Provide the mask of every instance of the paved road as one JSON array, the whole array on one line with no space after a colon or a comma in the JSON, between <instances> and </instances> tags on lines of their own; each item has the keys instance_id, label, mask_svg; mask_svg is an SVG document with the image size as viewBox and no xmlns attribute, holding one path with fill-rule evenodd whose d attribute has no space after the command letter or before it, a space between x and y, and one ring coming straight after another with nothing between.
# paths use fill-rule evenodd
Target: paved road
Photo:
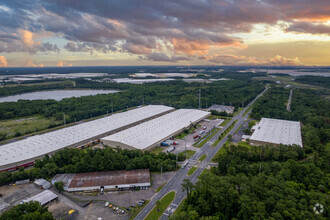
<instances>
[{"instance_id":1,"label":"paved road","mask_svg":"<svg viewBox=\"0 0 330 220\"><path fill-rule=\"evenodd\" d=\"M163 214L160 219L167 219L170 214L172 214L185 197L187 192L183 192L181 185L184 179L189 179L193 183L197 183L198 177L202 172L206 166L201 166L196 170L194 174L187 178L187 173L192 165L194 165L202 155L206 154L207 156L203 162L208 164L217 152L223 145L228 139L229 134L233 135L234 133L248 117L248 116L251 111L251 109L245 116L243 115L256 100L267 91L267 88L260 94L250 103L237 115L225 126L215 135L207 142L202 146L200 150L195 153L189 160L189 165L184 168L179 170L173 177L151 200L139 214L134 218L137 220L141 220L145 218L148 214L154 207L157 200L159 200L170 191L176 191L175 197L168 209ZM213 148L211 146L228 127L236 121L238 120L235 125L229 133Z\"/></svg>"},{"instance_id":2,"label":"paved road","mask_svg":"<svg viewBox=\"0 0 330 220\"><path fill-rule=\"evenodd\" d=\"M291 88L289 98L287 106L287 111L290 112L291 111L291 107L292 97L293 91Z\"/></svg>"}]
</instances>

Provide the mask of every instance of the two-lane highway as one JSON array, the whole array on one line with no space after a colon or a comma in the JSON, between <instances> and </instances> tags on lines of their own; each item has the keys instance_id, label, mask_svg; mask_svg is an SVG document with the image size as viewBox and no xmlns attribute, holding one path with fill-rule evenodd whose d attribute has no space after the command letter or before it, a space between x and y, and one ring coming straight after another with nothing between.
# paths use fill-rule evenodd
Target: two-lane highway
<instances>
[{"instance_id":1,"label":"two-lane highway","mask_svg":"<svg viewBox=\"0 0 330 220\"><path fill-rule=\"evenodd\" d=\"M206 143L202 146L200 150L195 153L189 160L189 165L184 168L179 170L174 176L151 200L144 208L135 218L137 220L141 220L145 218L148 214L154 207L157 200L159 200L170 191L176 191L175 197L172 203L169 207L172 210L169 212L165 211L161 218L162 219L167 219L169 215L173 212L186 196L186 193L182 191L181 185L184 179L189 179L193 183L197 183L198 177L202 172L204 170L204 166L197 169L194 174L187 178L187 174L190 168L202 155L206 154L207 156L204 161L204 163L210 162L213 157L228 139L229 134L233 135L236 130L240 127L247 118L251 110L246 114L244 114L258 98L264 94L269 88L265 88L265 90L261 93L251 102L237 115L225 126ZM228 134L213 148L211 146L228 127L237 120L237 122Z\"/></svg>"}]
</instances>

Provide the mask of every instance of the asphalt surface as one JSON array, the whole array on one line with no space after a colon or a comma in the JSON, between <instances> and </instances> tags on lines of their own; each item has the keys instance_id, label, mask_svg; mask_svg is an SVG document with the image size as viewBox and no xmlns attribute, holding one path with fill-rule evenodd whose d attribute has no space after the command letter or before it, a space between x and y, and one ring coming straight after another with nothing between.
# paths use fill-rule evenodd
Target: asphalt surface
<instances>
[{"instance_id":1,"label":"asphalt surface","mask_svg":"<svg viewBox=\"0 0 330 220\"><path fill-rule=\"evenodd\" d=\"M169 192L171 191L175 191L175 197L174 199L168 208L163 214L160 219L167 219L175 210L183 200L186 196L186 192L182 191L182 184L184 179L188 179L194 184L198 181L198 177L202 172L205 168L205 166L199 166L195 173L188 177L187 174L189 170L198 160L198 158L205 154L208 155L202 163L209 163L217 152L224 144L228 139L229 134L233 135L235 131L239 128L248 117L251 111L251 108L248 113L244 117L244 114L256 100L266 92L268 88L264 88L266 89L261 93L251 102L237 115L225 126L215 135L207 142L202 146L200 150L195 153L189 160L189 164L185 168L181 168L165 186L158 193L154 195L150 201L145 207L135 218L137 220L141 220L145 218L148 214L154 207L157 200L159 200ZM213 149L211 146L227 128L236 121L238 120L231 130Z\"/></svg>"},{"instance_id":2,"label":"asphalt surface","mask_svg":"<svg viewBox=\"0 0 330 220\"><path fill-rule=\"evenodd\" d=\"M291 88L289 98L287 106L287 111L290 112L291 111L291 107L292 95L293 91Z\"/></svg>"}]
</instances>

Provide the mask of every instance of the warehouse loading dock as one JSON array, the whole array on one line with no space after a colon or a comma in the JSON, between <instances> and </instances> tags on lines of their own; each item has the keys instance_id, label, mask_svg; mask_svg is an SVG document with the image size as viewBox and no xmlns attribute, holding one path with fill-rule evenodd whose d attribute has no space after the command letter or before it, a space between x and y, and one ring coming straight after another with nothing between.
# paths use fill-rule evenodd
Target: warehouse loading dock
<instances>
[{"instance_id":1,"label":"warehouse loading dock","mask_svg":"<svg viewBox=\"0 0 330 220\"><path fill-rule=\"evenodd\" d=\"M78 147L84 144L130 127L167 113L172 111L175 109L170 107L161 105L149 105L124 112L115 114L95 120L46 133L29 137L23 140L0 146L0 171L12 171L17 169L20 167L25 167L33 165L35 160L43 158L47 154L52 154L61 149L71 147Z\"/></svg>"},{"instance_id":2,"label":"warehouse loading dock","mask_svg":"<svg viewBox=\"0 0 330 220\"><path fill-rule=\"evenodd\" d=\"M147 150L160 145L160 143L182 132L186 129L211 115L211 113L209 112L193 109L182 109L169 113L155 119L145 122L133 127L101 139L104 145L112 147L120 147L124 149L136 149Z\"/></svg>"}]
</instances>

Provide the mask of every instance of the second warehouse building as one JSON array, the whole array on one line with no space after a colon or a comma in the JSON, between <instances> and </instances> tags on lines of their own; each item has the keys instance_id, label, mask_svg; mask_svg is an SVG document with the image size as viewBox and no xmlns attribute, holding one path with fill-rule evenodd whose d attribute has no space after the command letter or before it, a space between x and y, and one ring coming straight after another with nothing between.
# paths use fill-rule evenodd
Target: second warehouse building
<instances>
[{"instance_id":1,"label":"second warehouse building","mask_svg":"<svg viewBox=\"0 0 330 220\"><path fill-rule=\"evenodd\" d=\"M163 141L182 132L192 124L195 124L211 115L211 113L199 110L191 109L182 109L169 113L155 119L151 120L130 128L109 136L102 138L101 140L103 144L111 147L120 147L124 149L134 149L147 150L152 148L158 145Z\"/></svg>"}]
</instances>

